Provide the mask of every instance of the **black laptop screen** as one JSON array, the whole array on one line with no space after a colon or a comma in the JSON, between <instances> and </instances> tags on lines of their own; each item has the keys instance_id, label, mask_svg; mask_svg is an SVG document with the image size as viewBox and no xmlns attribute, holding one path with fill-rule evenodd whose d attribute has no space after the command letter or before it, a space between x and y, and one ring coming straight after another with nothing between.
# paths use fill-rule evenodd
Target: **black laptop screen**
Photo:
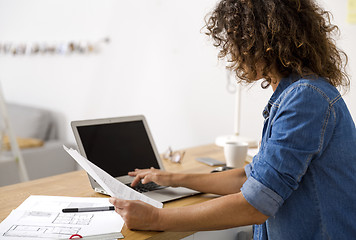
<instances>
[{"instance_id":1,"label":"black laptop screen","mask_svg":"<svg viewBox=\"0 0 356 240\"><path fill-rule=\"evenodd\" d=\"M136 168L151 168L149 167L159 168L159 166L145 128L143 122L139 120L140 121L135 121L83 126L78 126L77 129L88 160L104 170L114 177L117 177L127 175L129 171L132 171Z\"/></svg>"}]
</instances>

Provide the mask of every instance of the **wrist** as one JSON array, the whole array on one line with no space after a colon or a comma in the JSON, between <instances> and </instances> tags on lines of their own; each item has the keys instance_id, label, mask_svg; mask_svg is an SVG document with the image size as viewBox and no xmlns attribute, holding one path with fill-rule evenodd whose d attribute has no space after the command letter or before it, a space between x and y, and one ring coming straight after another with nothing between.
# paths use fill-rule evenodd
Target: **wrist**
<instances>
[{"instance_id":1,"label":"wrist","mask_svg":"<svg viewBox=\"0 0 356 240\"><path fill-rule=\"evenodd\" d=\"M163 208L158 208L157 211L157 215L155 220L153 221L155 225L154 228L155 230L159 231L163 231L165 230L164 225L165 221L163 220L164 210Z\"/></svg>"},{"instance_id":2,"label":"wrist","mask_svg":"<svg viewBox=\"0 0 356 240\"><path fill-rule=\"evenodd\" d=\"M184 175L186 174L171 173L170 176L170 184L168 184L172 187L178 187L182 186L182 179L184 179Z\"/></svg>"}]
</instances>

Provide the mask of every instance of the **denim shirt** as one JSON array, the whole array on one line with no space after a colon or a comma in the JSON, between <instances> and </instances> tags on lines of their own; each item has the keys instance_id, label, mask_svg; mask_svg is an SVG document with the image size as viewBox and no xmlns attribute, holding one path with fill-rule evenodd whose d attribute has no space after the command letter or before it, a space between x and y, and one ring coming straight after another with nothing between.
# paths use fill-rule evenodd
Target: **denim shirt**
<instances>
[{"instance_id":1,"label":"denim shirt","mask_svg":"<svg viewBox=\"0 0 356 240\"><path fill-rule=\"evenodd\" d=\"M240 190L247 201L262 213L270 217L263 225L254 225L254 239L290 240L297 239L356 239L356 132L355 125L345 103L337 89L322 78L299 79L294 77L282 79L267 105L263 113L265 120L260 150L251 163L244 168L248 178Z\"/></svg>"}]
</instances>

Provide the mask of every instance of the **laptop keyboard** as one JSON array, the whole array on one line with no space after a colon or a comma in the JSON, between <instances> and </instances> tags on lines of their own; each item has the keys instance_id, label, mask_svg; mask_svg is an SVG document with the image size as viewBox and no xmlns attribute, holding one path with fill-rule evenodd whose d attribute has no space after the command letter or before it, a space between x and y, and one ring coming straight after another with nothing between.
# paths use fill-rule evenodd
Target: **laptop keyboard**
<instances>
[{"instance_id":1,"label":"laptop keyboard","mask_svg":"<svg viewBox=\"0 0 356 240\"><path fill-rule=\"evenodd\" d=\"M152 190L157 190L162 189L167 187L165 186L161 186L153 182L150 182L146 184L142 184L140 181L136 186L133 187L129 184L125 184L128 186L141 193L145 192L154 191Z\"/></svg>"}]
</instances>

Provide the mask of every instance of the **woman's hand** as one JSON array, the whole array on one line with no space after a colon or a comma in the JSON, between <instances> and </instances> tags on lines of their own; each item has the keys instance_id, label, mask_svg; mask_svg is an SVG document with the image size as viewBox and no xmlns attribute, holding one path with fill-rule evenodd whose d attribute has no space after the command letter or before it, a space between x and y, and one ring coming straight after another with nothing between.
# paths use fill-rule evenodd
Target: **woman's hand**
<instances>
[{"instance_id":1,"label":"woman's hand","mask_svg":"<svg viewBox=\"0 0 356 240\"><path fill-rule=\"evenodd\" d=\"M115 206L115 210L123 219L126 225L129 229L142 230L159 230L159 209L152 206L144 202L137 200L124 200L112 197L108 201Z\"/></svg>"},{"instance_id":2,"label":"woman's hand","mask_svg":"<svg viewBox=\"0 0 356 240\"><path fill-rule=\"evenodd\" d=\"M174 174L163 171L156 169L152 168L148 169L134 169L136 170L132 172L128 172L129 176L133 176L136 178L132 181L131 186L133 186L133 187L139 183L139 181L141 181L143 185L150 182L154 182L159 185L164 186L173 186L175 185L172 180L172 175Z\"/></svg>"}]
</instances>

